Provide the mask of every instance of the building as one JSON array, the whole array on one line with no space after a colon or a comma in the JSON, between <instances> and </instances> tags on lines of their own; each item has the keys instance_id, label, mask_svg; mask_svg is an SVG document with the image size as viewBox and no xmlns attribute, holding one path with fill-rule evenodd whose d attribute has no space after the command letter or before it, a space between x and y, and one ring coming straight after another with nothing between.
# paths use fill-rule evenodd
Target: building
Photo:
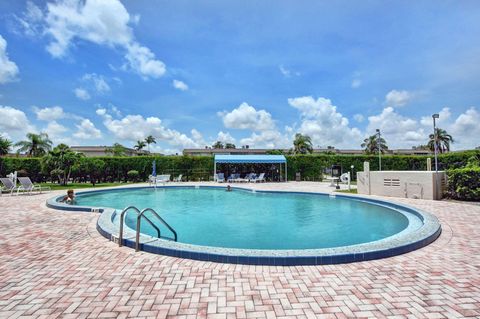
<instances>
[{"instance_id":1,"label":"building","mask_svg":"<svg viewBox=\"0 0 480 319\"><path fill-rule=\"evenodd\" d=\"M184 155L200 156L208 156L217 154L220 155L256 155L269 154L276 149L261 149L245 148L225 149L221 149L205 148L203 149L184 149L183 152ZM313 149L313 154L322 154L326 153L330 154L347 155L361 155L365 154L363 150L359 149L336 149L332 147L328 147L330 148ZM433 153L428 150L418 149L395 149L391 150L387 150L385 155L429 155ZM286 154L291 150L288 149L279 150Z\"/></svg>"},{"instance_id":2,"label":"building","mask_svg":"<svg viewBox=\"0 0 480 319\"><path fill-rule=\"evenodd\" d=\"M72 151L84 154L87 157L97 157L112 156L112 153L107 151L112 147L106 146L71 146L70 148ZM126 156L136 156L147 155L151 154L147 151L143 150L138 151L134 149L125 147L124 149L125 155Z\"/></svg>"}]
</instances>

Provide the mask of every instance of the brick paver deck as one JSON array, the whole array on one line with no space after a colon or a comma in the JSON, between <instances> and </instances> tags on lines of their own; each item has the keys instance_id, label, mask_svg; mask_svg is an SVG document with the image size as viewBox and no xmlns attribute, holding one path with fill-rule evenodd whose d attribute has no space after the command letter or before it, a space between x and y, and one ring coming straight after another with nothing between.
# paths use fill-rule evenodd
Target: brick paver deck
<instances>
[{"instance_id":1,"label":"brick paver deck","mask_svg":"<svg viewBox=\"0 0 480 319\"><path fill-rule=\"evenodd\" d=\"M14 197L0 196L0 318L52 318L56 317L75 318L117 317L156 318L170 317L187 318L205 317L212 318L345 318L349 317L432 318L480 317L480 206L459 203L396 199L399 203L406 203L434 213L442 220L443 232L438 240L425 248L393 258L351 264L320 266L274 267L221 264L180 259L144 253L136 253L131 249L117 246L101 237L94 228L98 215L86 213L66 213L46 208L44 202L51 194ZM313 182L272 187L315 189ZM257 187L268 188L268 184Z\"/></svg>"}]
</instances>

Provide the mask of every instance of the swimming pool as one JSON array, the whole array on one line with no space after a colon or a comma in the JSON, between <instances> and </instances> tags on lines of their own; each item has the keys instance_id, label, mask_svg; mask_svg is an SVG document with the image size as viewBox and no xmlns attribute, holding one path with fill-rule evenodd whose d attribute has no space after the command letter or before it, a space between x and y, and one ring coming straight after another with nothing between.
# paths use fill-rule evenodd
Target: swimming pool
<instances>
[{"instance_id":1,"label":"swimming pool","mask_svg":"<svg viewBox=\"0 0 480 319\"><path fill-rule=\"evenodd\" d=\"M236 189L230 192L221 189L169 188L153 189L149 188L126 191L93 193L77 196L78 205L91 206L112 206L119 211L132 204L140 209L151 207L176 230L179 242L207 246L248 249L307 249L339 247L364 243L382 239L394 235L407 228L409 221L407 216L394 209L365 202L342 198L331 198L327 196L316 196L305 194L260 193ZM125 224L135 231L137 214L132 210L126 213ZM156 237L156 230L144 220L141 224L141 233ZM418 217L411 220L420 227L421 223ZM150 213L145 214L155 223L155 217ZM118 213L113 223L119 223ZM165 230L165 235L172 235Z\"/></svg>"},{"instance_id":2,"label":"swimming pool","mask_svg":"<svg viewBox=\"0 0 480 319\"><path fill-rule=\"evenodd\" d=\"M255 191L247 189L235 188L230 193L219 187L167 187L153 188L147 187L109 190L79 193L77 197L78 205L70 209L105 207L96 228L107 238L118 236L119 214L124 207L134 205L141 209L149 207L155 209L178 233L178 243L167 239L173 237L164 226L157 225L162 231L162 239L158 239L155 229L143 219L141 225L141 250L188 258L226 262L256 264L317 264L346 262L386 257L406 252L426 245L440 235L441 227L434 216L406 207L382 201L340 195L334 196L323 194ZM125 219L126 233L124 245L134 246L137 213L128 212Z\"/></svg>"}]
</instances>

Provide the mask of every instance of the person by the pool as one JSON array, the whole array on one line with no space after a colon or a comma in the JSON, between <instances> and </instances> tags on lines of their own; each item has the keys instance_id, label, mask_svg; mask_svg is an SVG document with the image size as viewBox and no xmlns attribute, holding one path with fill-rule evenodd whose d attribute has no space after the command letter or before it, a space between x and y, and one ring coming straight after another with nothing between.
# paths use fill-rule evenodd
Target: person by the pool
<instances>
[{"instance_id":1,"label":"person by the pool","mask_svg":"<svg viewBox=\"0 0 480 319\"><path fill-rule=\"evenodd\" d=\"M69 189L67 192L67 195L60 201L63 202L64 202L68 204L74 204L75 202L75 196L74 191L73 189Z\"/></svg>"},{"instance_id":2,"label":"person by the pool","mask_svg":"<svg viewBox=\"0 0 480 319\"><path fill-rule=\"evenodd\" d=\"M232 190L230 185L227 185L227 187L226 191L229 192Z\"/></svg>"}]
</instances>

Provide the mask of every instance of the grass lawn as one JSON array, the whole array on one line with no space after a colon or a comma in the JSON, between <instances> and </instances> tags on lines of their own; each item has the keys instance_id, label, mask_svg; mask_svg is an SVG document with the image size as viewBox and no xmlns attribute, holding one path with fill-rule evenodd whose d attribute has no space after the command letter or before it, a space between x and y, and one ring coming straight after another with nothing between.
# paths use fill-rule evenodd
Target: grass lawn
<instances>
[{"instance_id":1,"label":"grass lawn","mask_svg":"<svg viewBox=\"0 0 480 319\"><path fill-rule=\"evenodd\" d=\"M93 187L91 183L71 183L67 185L62 185L54 183L42 183L39 185L49 187L53 190L61 190L74 189L91 188ZM96 183L95 188L109 187L133 184L134 183L122 183L117 182L113 183Z\"/></svg>"}]
</instances>

